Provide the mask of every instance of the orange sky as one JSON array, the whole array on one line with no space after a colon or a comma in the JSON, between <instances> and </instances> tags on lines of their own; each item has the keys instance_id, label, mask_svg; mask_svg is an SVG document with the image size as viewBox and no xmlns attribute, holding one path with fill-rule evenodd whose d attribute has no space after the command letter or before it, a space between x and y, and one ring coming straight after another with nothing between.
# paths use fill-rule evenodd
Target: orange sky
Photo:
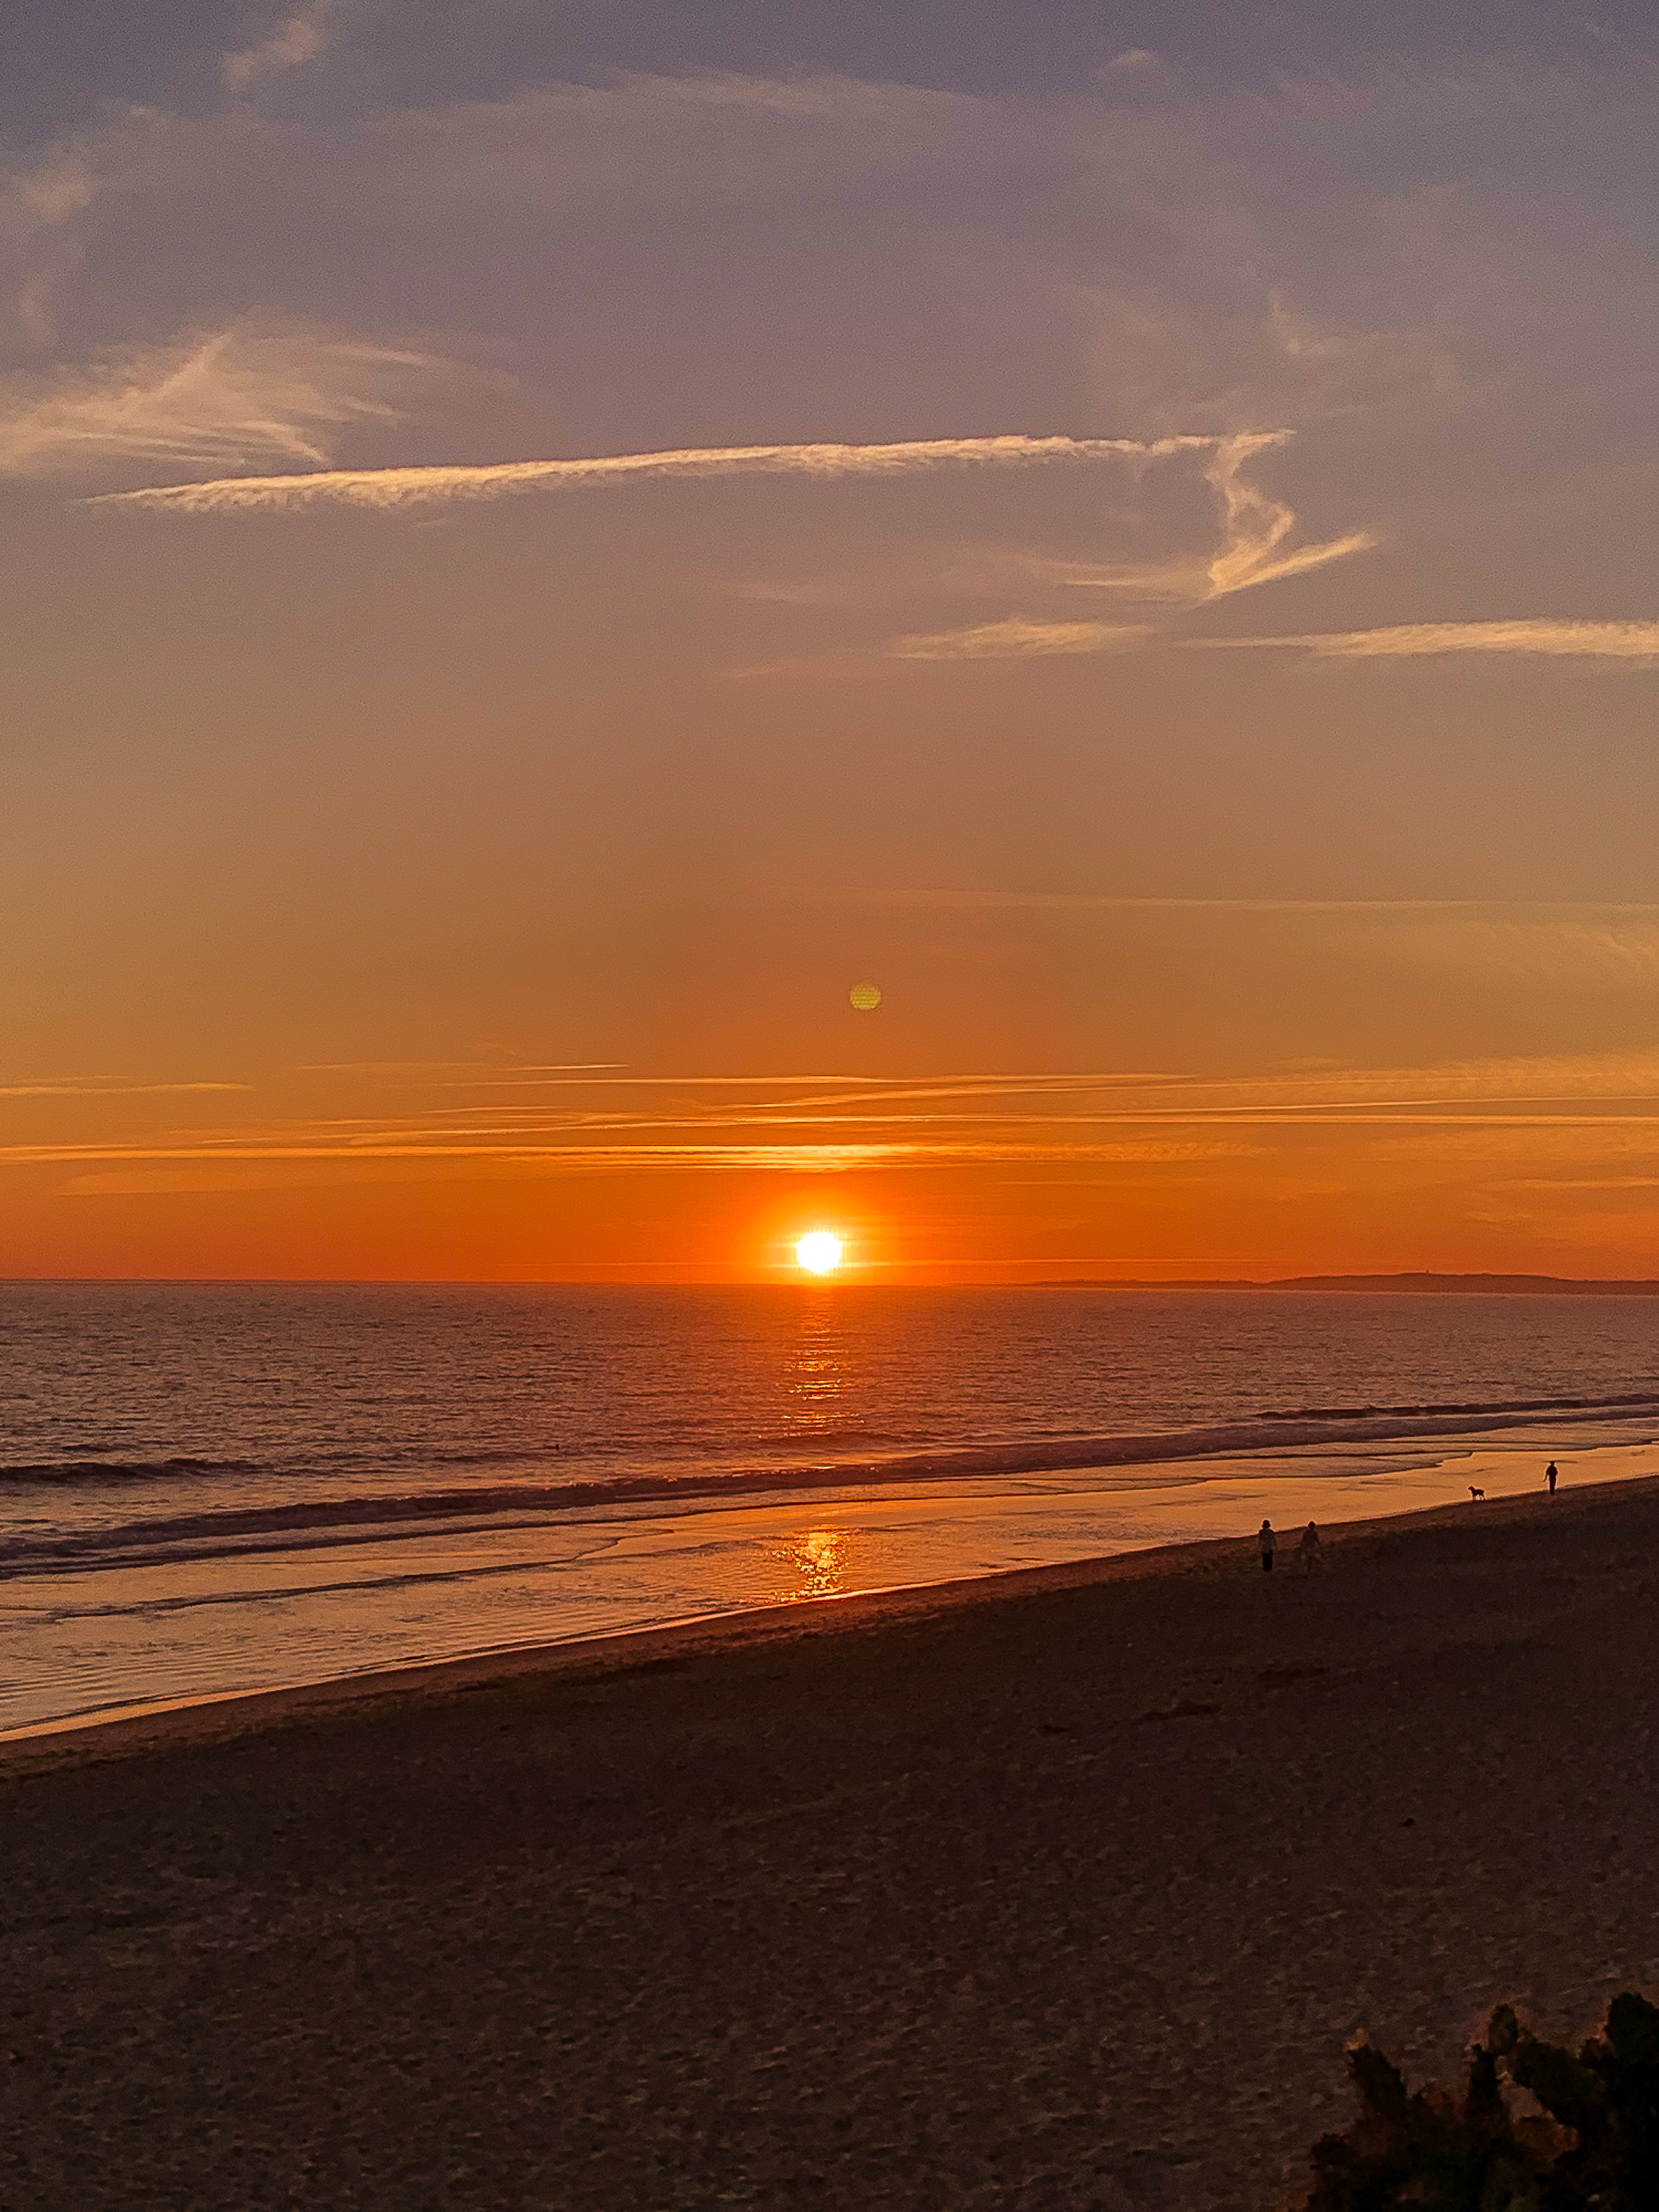
<instances>
[{"instance_id":1,"label":"orange sky","mask_svg":"<svg viewBox=\"0 0 1659 2212\"><path fill-rule=\"evenodd\" d=\"M100 0L26 12L0 108L0 643L7 804L0 814L0 1273L763 1279L811 1226L836 1228L860 1280L1488 1268L1659 1275L1659 864L1655 858L1659 612L1653 605L1656 70L1639 13L1589 33L1553 11L1381 9L1231 9L915 6L838 11L481 9L467 57L416 10L180 3L145 42Z\"/></svg>"}]
</instances>

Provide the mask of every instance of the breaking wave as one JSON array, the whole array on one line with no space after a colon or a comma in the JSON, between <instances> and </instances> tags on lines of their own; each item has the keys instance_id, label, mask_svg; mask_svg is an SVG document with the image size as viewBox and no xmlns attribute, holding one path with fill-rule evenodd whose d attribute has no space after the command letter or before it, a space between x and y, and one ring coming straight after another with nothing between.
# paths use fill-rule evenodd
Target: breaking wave
<instances>
[{"instance_id":1,"label":"breaking wave","mask_svg":"<svg viewBox=\"0 0 1659 2212\"><path fill-rule=\"evenodd\" d=\"M133 1483L204 1475L250 1474L260 1471L260 1462L244 1458L216 1459L185 1456L131 1460L112 1457L0 1463L0 1482L23 1485L68 1485L93 1482Z\"/></svg>"},{"instance_id":2,"label":"breaking wave","mask_svg":"<svg viewBox=\"0 0 1659 2212\"><path fill-rule=\"evenodd\" d=\"M1374 1446L1535 1426L1576 1425L1651 1413L1659 1425L1659 1391L1601 1395L1274 1409L1235 1422L1148 1432L1063 1435L950 1443L896 1452L863 1451L813 1459L608 1471L593 1458L555 1478L538 1471L522 1480L410 1490L393 1486L338 1495L293 1494L295 1470L241 1459L88 1459L0 1464L0 1482L15 1486L123 1486L204 1477L228 1483L225 1502L204 1510L197 1498L179 1500L181 1509L146 1520L63 1533L21 1532L0 1546L0 1560L11 1571L112 1564L120 1556L151 1561L209 1546L221 1555L295 1545L430 1534L436 1523L582 1514L658 1503L676 1510L696 1500L705 1507L762 1492L783 1493L1171 1466L1173 1480L1203 1480L1203 1461L1339 1445ZM281 1500L235 1502L236 1478L280 1475L288 1494ZM313 1468L308 1480L320 1487L330 1474Z\"/></svg>"}]
</instances>

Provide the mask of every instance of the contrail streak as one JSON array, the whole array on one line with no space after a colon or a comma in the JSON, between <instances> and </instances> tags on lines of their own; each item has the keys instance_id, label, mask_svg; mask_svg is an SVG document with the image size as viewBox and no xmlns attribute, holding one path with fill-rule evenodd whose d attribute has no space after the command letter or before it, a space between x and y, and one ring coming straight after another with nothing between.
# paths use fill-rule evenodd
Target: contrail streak
<instances>
[{"instance_id":1,"label":"contrail streak","mask_svg":"<svg viewBox=\"0 0 1659 2212\"><path fill-rule=\"evenodd\" d=\"M96 495L88 504L158 509L193 515L250 509L295 510L333 504L385 511L453 501L484 501L528 491L674 477L702 477L724 474L793 474L823 478L897 475L958 465L1002 467L1120 459L1150 461L1186 452L1211 451L1229 441L1201 435L1176 435L1153 441L1008 434L868 444L814 442L518 461L482 465L442 465L224 478Z\"/></svg>"},{"instance_id":2,"label":"contrail streak","mask_svg":"<svg viewBox=\"0 0 1659 2212\"><path fill-rule=\"evenodd\" d=\"M1188 640L1188 643L1206 648L1270 648L1298 650L1321 659L1415 659L1462 653L1480 653L1594 659L1650 667L1659 664L1659 621L1523 617L1495 621L1425 622L1356 631Z\"/></svg>"}]
</instances>

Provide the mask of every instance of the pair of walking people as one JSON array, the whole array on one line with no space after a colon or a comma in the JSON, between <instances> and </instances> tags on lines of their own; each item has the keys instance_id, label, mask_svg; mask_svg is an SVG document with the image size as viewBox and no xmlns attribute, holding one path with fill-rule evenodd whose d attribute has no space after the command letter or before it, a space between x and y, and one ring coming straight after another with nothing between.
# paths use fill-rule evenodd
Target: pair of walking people
<instances>
[{"instance_id":1,"label":"pair of walking people","mask_svg":"<svg viewBox=\"0 0 1659 2212\"><path fill-rule=\"evenodd\" d=\"M1316 1524L1311 1519L1300 1536L1296 1552L1304 1573L1312 1572L1321 1555L1321 1544ZM1269 1519L1265 1517L1257 1535L1263 1572L1273 1571L1277 1545L1277 1536Z\"/></svg>"}]
</instances>

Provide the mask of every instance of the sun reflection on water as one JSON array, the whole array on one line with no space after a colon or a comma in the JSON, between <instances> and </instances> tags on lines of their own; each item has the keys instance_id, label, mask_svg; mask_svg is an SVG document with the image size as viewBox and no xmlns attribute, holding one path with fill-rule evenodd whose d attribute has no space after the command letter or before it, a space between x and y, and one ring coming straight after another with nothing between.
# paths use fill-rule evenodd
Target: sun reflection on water
<instances>
[{"instance_id":1,"label":"sun reflection on water","mask_svg":"<svg viewBox=\"0 0 1659 2212\"><path fill-rule=\"evenodd\" d=\"M847 1420L849 1408L847 1403L852 1379L844 1334L837 1316L826 1308L804 1314L799 1338L793 1347L784 1382L788 1407L787 1420L790 1432L802 1437L837 1429Z\"/></svg>"},{"instance_id":2,"label":"sun reflection on water","mask_svg":"<svg viewBox=\"0 0 1659 2212\"><path fill-rule=\"evenodd\" d=\"M782 1602L834 1597L846 1591L850 1550L849 1533L841 1529L812 1529L794 1538L785 1555L793 1580L776 1593L775 1601Z\"/></svg>"}]
</instances>

